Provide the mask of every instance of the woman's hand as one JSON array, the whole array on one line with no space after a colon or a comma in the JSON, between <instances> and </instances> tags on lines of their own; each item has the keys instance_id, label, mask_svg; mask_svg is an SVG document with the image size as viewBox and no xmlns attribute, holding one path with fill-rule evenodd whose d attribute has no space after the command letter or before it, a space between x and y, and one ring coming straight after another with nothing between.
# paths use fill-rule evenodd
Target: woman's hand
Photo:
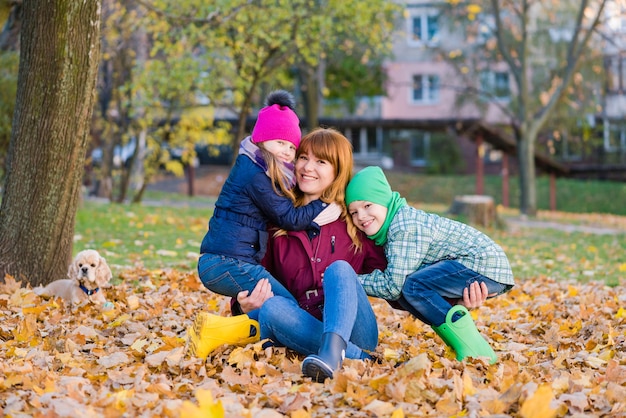
<instances>
[{"instance_id":1,"label":"woman's hand","mask_svg":"<svg viewBox=\"0 0 626 418\"><path fill-rule=\"evenodd\" d=\"M476 308L480 307L485 301L489 296L493 296L496 294L489 295L487 287L484 282L472 282L470 286L464 289L463 294L463 298L458 300L457 304L462 305L469 309Z\"/></svg>"},{"instance_id":2,"label":"woman's hand","mask_svg":"<svg viewBox=\"0 0 626 418\"><path fill-rule=\"evenodd\" d=\"M247 290L237 293L237 300L243 313L247 313L253 310L261 307L266 300L274 296L269 281L266 279L261 279L249 295Z\"/></svg>"}]
</instances>

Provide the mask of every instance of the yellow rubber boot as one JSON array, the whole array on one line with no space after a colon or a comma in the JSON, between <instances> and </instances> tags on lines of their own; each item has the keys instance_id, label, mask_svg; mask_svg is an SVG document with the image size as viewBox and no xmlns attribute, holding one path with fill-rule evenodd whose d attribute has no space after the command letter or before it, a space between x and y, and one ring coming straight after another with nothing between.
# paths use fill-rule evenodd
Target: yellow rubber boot
<instances>
[{"instance_id":1,"label":"yellow rubber boot","mask_svg":"<svg viewBox=\"0 0 626 418\"><path fill-rule=\"evenodd\" d=\"M205 312L201 312L196 317L194 321L193 326L188 329L188 343L191 354L197 357L204 359L214 350L224 344L239 345L244 345L260 341L260 331L258 322L249 318L248 315L241 315L229 317L225 317Z\"/></svg>"}]
</instances>

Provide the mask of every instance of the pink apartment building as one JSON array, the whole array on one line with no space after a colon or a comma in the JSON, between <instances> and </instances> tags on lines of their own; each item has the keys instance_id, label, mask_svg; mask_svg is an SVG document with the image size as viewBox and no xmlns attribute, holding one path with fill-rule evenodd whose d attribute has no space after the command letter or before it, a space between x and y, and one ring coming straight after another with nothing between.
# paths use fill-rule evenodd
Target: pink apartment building
<instances>
[{"instance_id":1,"label":"pink apartment building","mask_svg":"<svg viewBox=\"0 0 626 418\"><path fill-rule=\"evenodd\" d=\"M476 133L477 126L497 127L508 123L501 110L515 93L505 63L491 64L486 68L471 68L468 72L475 75L476 88L491 93L491 102L462 101L466 84L449 63L439 58L436 49L440 46L445 50L454 50L455 43L460 45L464 40L454 26L442 21L441 1L403 1L404 12L397 24L393 46L393 59L385 64L387 79L385 97L364 100L356 113L341 120L321 118L320 122L341 127L352 140L357 164L377 164L384 167L427 172L432 161L438 159L441 148L436 146L442 141L454 141L461 158L454 171L464 173L474 173L477 153L483 157L487 173L497 174L502 170L501 161L502 153L494 148L500 144L499 139L493 142L495 147L486 142L478 151L471 132ZM599 45L604 49L608 82L605 89L603 110L595 115L584 115L603 135L603 153L615 153L622 164L626 164L626 33L626 7L617 0L606 10L610 17L607 26L613 34L610 42ZM548 157L572 162L582 159L570 152L571 156L565 152ZM515 159L510 157L508 170L515 172ZM555 30L555 37L562 33ZM483 24L491 24L487 18Z\"/></svg>"}]
</instances>

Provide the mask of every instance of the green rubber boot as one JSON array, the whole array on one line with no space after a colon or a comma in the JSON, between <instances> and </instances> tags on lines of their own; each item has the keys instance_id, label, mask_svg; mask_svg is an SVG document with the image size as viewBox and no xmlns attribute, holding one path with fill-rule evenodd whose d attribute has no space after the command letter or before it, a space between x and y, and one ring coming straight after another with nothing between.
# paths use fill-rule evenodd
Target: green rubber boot
<instances>
[{"instance_id":1,"label":"green rubber boot","mask_svg":"<svg viewBox=\"0 0 626 418\"><path fill-rule=\"evenodd\" d=\"M494 364L497 360L497 356L489 344L478 331L467 309L461 305L455 305L449 311L446 316L446 321L441 325L437 327L433 326L433 330L438 334L447 345L453 348L456 353L457 360L461 361L468 357L489 357L489 364ZM463 315L453 323L452 318L457 311Z\"/></svg>"}]
</instances>

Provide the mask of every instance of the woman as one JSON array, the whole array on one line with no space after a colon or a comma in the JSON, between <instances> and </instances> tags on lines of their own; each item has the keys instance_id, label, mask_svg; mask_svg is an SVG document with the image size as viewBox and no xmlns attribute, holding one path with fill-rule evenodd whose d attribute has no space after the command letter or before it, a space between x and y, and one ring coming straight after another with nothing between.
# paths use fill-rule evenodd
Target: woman
<instances>
[{"instance_id":1,"label":"woman","mask_svg":"<svg viewBox=\"0 0 626 418\"><path fill-rule=\"evenodd\" d=\"M295 171L298 186L296 190L296 206L304 205L313 200L320 199L342 205L342 214L339 219L316 230L269 232L273 237L268 244L268 252L262 264L294 295L295 300L279 296L269 298L260 306L259 319L262 338L266 338L304 354L318 353L321 347L335 344L337 334L348 344L340 349L348 358L363 359L371 357L367 354L375 349L379 339L375 315L364 291L357 278L356 273L368 273L375 269L385 269L386 261L381 248L373 245L357 229L346 222L348 216L344 204L345 190L353 169L352 148L348 139L334 129L317 129L304 137L298 152ZM256 307L244 293L237 298L244 311ZM333 330L324 333L324 322Z\"/></svg>"}]
</instances>

